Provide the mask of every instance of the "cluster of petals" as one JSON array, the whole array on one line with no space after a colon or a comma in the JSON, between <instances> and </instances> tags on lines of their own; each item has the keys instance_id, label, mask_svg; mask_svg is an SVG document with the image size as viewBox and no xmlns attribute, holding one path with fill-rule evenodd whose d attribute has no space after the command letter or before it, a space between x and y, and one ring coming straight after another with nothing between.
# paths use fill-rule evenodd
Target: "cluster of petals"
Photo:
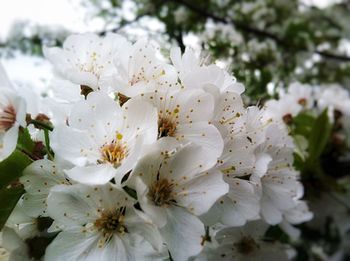
<instances>
[{"instance_id":1,"label":"cluster of petals","mask_svg":"<svg viewBox=\"0 0 350 261\"><path fill-rule=\"evenodd\" d=\"M120 35L109 34L104 37L91 34L69 36L62 47L44 48L45 57L53 64L55 76L51 84L54 97L47 100L51 105L49 113L55 126L49 137L55 158L35 161L27 167L21 180L26 192L20 200L6 226L4 233L17 242L18 248L11 246L13 257L28 256L28 238L56 235L46 249L43 260L119 260L169 260L169 254L174 261L199 260L269 260L274 255L279 260L287 259L287 254L285 245L264 242L263 236L269 225L279 225L286 230L293 230L292 225L304 222L313 217L303 200L303 189L298 173L293 167L294 144L283 125L272 113L284 107L276 101L268 103L265 109L244 106L241 95L245 87L228 73L214 64L206 65L189 48L182 54L179 48L172 48L168 60L161 55L159 50L143 39L133 44ZM12 92L0 88L0 160L6 157L8 149L7 136L17 134L20 126L25 127L25 106ZM312 106L314 96L301 86L293 85L285 95L287 102L295 105L289 113L294 116L304 107ZM52 220L45 234L35 226L38 219ZM9 105L16 113L11 129L7 127ZM322 106L329 106L329 94L323 93Z\"/></svg>"},{"instance_id":2,"label":"cluster of petals","mask_svg":"<svg viewBox=\"0 0 350 261\"><path fill-rule=\"evenodd\" d=\"M350 95L348 91L339 85L334 84L330 85L314 86L306 84L302 84L298 82L294 82L287 87L289 88L280 90L278 94L279 98L268 100L265 104L266 118L278 122L282 122L289 124L295 116L302 112L310 111L317 114L320 113L327 108L330 121L333 122L339 113L348 119L350 116Z\"/></svg>"}]
</instances>

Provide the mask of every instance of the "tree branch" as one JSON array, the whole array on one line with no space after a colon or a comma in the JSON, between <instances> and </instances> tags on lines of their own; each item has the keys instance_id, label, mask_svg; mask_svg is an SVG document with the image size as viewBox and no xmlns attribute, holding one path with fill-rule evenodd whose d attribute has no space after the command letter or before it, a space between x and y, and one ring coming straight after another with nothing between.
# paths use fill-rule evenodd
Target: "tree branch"
<instances>
[{"instance_id":1,"label":"tree branch","mask_svg":"<svg viewBox=\"0 0 350 261\"><path fill-rule=\"evenodd\" d=\"M182 0L166 0L164 1L173 2L179 4L198 14L203 17L210 18L216 22L220 22L224 24L232 24L236 28L245 32L254 34L261 37L271 39L273 40L282 47L295 49L297 51L311 51L307 49L297 49L292 46L287 42L276 35L267 31L256 28L250 26L237 21L233 19L224 18L202 9L195 5L194 5L188 1ZM331 59L343 62L350 62L350 57L342 55L335 54L323 51L314 50L310 52L316 53L320 55L325 58Z\"/></svg>"},{"instance_id":2,"label":"tree branch","mask_svg":"<svg viewBox=\"0 0 350 261\"><path fill-rule=\"evenodd\" d=\"M122 23L117 27L111 30L106 30L99 33L99 35L103 36L104 35L108 33L109 32L117 33L115 32L117 32L126 26L134 23L138 21L142 18L150 14L148 13L142 13L144 14L140 14L136 16L134 20L126 21L123 23Z\"/></svg>"}]
</instances>

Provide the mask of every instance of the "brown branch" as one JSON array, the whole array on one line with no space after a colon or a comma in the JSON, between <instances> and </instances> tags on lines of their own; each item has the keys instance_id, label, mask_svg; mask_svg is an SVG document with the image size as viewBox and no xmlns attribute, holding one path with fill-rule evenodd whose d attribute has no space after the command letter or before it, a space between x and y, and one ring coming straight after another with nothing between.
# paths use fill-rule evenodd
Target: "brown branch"
<instances>
[{"instance_id":1,"label":"brown branch","mask_svg":"<svg viewBox=\"0 0 350 261\"><path fill-rule=\"evenodd\" d=\"M142 18L150 14L148 13L142 13L144 14L140 14L136 16L134 20L126 21L122 23L117 27L111 30L108 30L100 32L99 35L103 36L104 35L110 32L112 33L116 33L117 32L126 26L130 25L138 21Z\"/></svg>"},{"instance_id":2,"label":"brown branch","mask_svg":"<svg viewBox=\"0 0 350 261\"><path fill-rule=\"evenodd\" d=\"M245 32L254 34L261 37L271 39L281 46L287 48L292 49L296 51L311 51L306 49L297 49L292 46L287 42L281 38L274 34L267 31L263 30L244 24L233 19L224 18L202 9L195 5L194 5L188 1L182 0L166 0L164 1L173 2L179 4L185 7L203 17L210 18L216 22L220 22L224 24L232 24L236 28ZM316 53L320 55L325 58L336 60L342 62L350 62L350 57L331 53L323 51L314 50L310 52Z\"/></svg>"}]
</instances>

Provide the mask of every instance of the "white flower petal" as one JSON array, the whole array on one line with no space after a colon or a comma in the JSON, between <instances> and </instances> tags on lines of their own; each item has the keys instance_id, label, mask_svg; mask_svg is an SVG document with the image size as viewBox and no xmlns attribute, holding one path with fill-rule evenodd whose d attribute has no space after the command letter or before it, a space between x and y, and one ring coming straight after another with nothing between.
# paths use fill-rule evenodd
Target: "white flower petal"
<instances>
[{"instance_id":1,"label":"white flower petal","mask_svg":"<svg viewBox=\"0 0 350 261\"><path fill-rule=\"evenodd\" d=\"M45 257L45 261L60 261L64 260L69 261L85 261L87 260L92 261L94 260L89 258L90 253L93 252L97 245L99 237L96 235L87 236L81 232L80 234L67 232L62 232L57 235L54 241L50 244L46 250Z\"/></svg>"},{"instance_id":2,"label":"white flower petal","mask_svg":"<svg viewBox=\"0 0 350 261\"><path fill-rule=\"evenodd\" d=\"M158 124L158 119L157 110L150 103L139 101L131 99L123 105L124 119L125 119L123 128L123 132L126 140L132 139L136 135L143 135L145 144L149 144L155 142L157 138Z\"/></svg>"},{"instance_id":3,"label":"white flower petal","mask_svg":"<svg viewBox=\"0 0 350 261\"><path fill-rule=\"evenodd\" d=\"M178 205L186 207L190 212L196 215L200 215L208 211L216 201L219 198L225 194L229 191L229 187L227 183L223 181L222 174L218 171L210 171L202 174L198 177L187 182L181 183L177 189L176 187L177 193L176 200Z\"/></svg>"},{"instance_id":4,"label":"white flower petal","mask_svg":"<svg viewBox=\"0 0 350 261\"><path fill-rule=\"evenodd\" d=\"M120 184L122 177L121 175L115 175L116 173L116 169L109 165L105 164L102 164L98 165L92 165L81 167L75 167L69 170L64 171L68 177L77 182L88 185L101 185L105 184L111 180L113 177L118 178L116 181L117 184Z\"/></svg>"},{"instance_id":5,"label":"white flower petal","mask_svg":"<svg viewBox=\"0 0 350 261\"><path fill-rule=\"evenodd\" d=\"M218 157L221 155L224 147L224 143L221 135L218 129L213 125L206 122L199 122L191 124L186 124L179 126L176 136L180 142L184 142L189 141L193 143L201 146L205 152L207 156L206 157L212 162L216 162Z\"/></svg>"},{"instance_id":6,"label":"white flower petal","mask_svg":"<svg viewBox=\"0 0 350 261\"><path fill-rule=\"evenodd\" d=\"M168 220L167 225L160 230L163 237L174 260L177 261L188 260L189 257L199 254L203 247L201 244L202 238L205 235L204 226L199 219L185 210L179 207L173 207L168 210Z\"/></svg>"},{"instance_id":7,"label":"white flower petal","mask_svg":"<svg viewBox=\"0 0 350 261\"><path fill-rule=\"evenodd\" d=\"M17 143L19 126L17 125L15 125L12 127L3 134L2 141L2 145L0 142L0 161L4 160L5 159L9 156L10 156L12 152L16 149Z\"/></svg>"},{"instance_id":8,"label":"white flower petal","mask_svg":"<svg viewBox=\"0 0 350 261\"><path fill-rule=\"evenodd\" d=\"M98 203L88 199L94 195L88 190L92 190L88 187L84 187L80 185L68 186L63 185L59 185L52 188L52 189L47 200L48 206L48 213L52 218L56 220L60 220L61 223L74 226L79 225L84 225L90 221L94 221L98 215L97 211L98 207L96 206Z\"/></svg>"}]
</instances>

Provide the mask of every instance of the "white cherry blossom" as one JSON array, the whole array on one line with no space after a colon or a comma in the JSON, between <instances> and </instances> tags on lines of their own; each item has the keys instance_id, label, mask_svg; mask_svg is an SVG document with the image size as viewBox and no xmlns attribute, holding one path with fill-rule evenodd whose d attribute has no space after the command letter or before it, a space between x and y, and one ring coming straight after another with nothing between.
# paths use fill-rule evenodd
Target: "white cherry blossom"
<instances>
[{"instance_id":1,"label":"white cherry blossom","mask_svg":"<svg viewBox=\"0 0 350 261\"><path fill-rule=\"evenodd\" d=\"M315 98L314 89L312 86L306 84L302 84L298 82L294 82L288 86L287 90L283 89L280 90L279 95L280 99L284 99L286 97L291 97L294 101L296 103L300 105L305 109L309 109L313 107L315 102Z\"/></svg>"},{"instance_id":2,"label":"white cherry blossom","mask_svg":"<svg viewBox=\"0 0 350 261\"><path fill-rule=\"evenodd\" d=\"M26 105L24 100L20 97L11 89L0 85L0 161L6 159L16 148L19 131L19 126L26 127Z\"/></svg>"},{"instance_id":3,"label":"white cherry blossom","mask_svg":"<svg viewBox=\"0 0 350 261\"><path fill-rule=\"evenodd\" d=\"M129 43L125 44L121 53L115 57L114 62L115 70L110 74L106 74L101 80L101 84L106 91L108 92L112 91L120 94L126 97L133 97L139 94L160 89L179 89L180 87L178 83L177 84L176 72L173 66L162 61L156 56L157 50L149 43L144 40L140 40L133 44Z\"/></svg>"},{"instance_id":4,"label":"white cherry blossom","mask_svg":"<svg viewBox=\"0 0 350 261\"><path fill-rule=\"evenodd\" d=\"M325 110L323 109L327 108L331 115L331 120L334 116L333 115L335 111L337 111L347 117L350 117L350 96L349 91L345 89L338 85L331 85L329 86L324 86L319 89L317 93L317 105L320 110Z\"/></svg>"},{"instance_id":5,"label":"white cherry blossom","mask_svg":"<svg viewBox=\"0 0 350 261\"><path fill-rule=\"evenodd\" d=\"M52 189L48 199L48 211L50 216L64 225L63 229L49 246L46 251L45 260L56 261L60 260L75 261L96 260L107 261L114 260L122 261L145 260L161 260L165 257L157 249L161 244L161 240L157 231L153 225L147 223L136 214L133 205L135 201L122 190L108 184L103 186L99 186L93 187L78 184L70 186L62 185L57 186Z\"/></svg>"},{"instance_id":6,"label":"white cherry blossom","mask_svg":"<svg viewBox=\"0 0 350 261\"><path fill-rule=\"evenodd\" d=\"M108 34L104 37L100 37L95 34L88 33L84 34L77 34L69 36L65 41L62 48L55 47L49 48L44 48L44 56L53 64L55 72L61 77L81 86L86 86L96 90L100 89L99 81L102 76L114 69L113 64L113 58L116 53L122 51L127 42L126 39L119 35L115 34Z\"/></svg>"},{"instance_id":7,"label":"white cherry blossom","mask_svg":"<svg viewBox=\"0 0 350 261\"><path fill-rule=\"evenodd\" d=\"M142 151L143 144L150 144L156 140L157 136L157 116L156 109L149 103L130 100L121 107L112 99L103 93L94 92L90 94L86 100L74 106L68 120L69 126L62 125L56 127L52 135L52 146L57 156L70 162L76 166L66 171L66 175L75 181L87 184L103 184L114 178L117 185L121 183L122 177L126 174L134 167Z\"/></svg>"},{"instance_id":8,"label":"white cherry blossom","mask_svg":"<svg viewBox=\"0 0 350 261\"><path fill-rule=\"evenodd\" d=\"M247 224L243 227L237 228L225 228L217 233L215 237L219 244L218 248L211 251L208 255L208 260L218 260L227 261L236 260L241 261L275 260L277 261L289 259L288 253L289 247L278 242L270 242L264 239L264 235L268 228L268 225L260 221L255 221Z\"/></svg>"},{"instance_id":9,"label":"white cherry blossom","mask_svg":"<svg viewBox=\"0 0 350 261\"><path fill-rule=\"evenodd\" d=\"M172 137L179 141L181 144L185 144L189 142L199 145L206 151L208 160L215 160L221 155L223 148L223 142L221 134L215 126L210 123L214 110L214 100L211 94L207 93L202 90L187 90L185 91L157 91L149 93L141 94L135 98L142 101L151 103L157 108L158 116L158 138L167 137Z\"/></svg>"},{"instance_id":10,"label":"white cherry blossom","mask_svg":"<svg viewBox=\"0 0 350 261\"><path fill-rule=\"evenodd\" d=\"M198 146L192 145L187 145L172 153L167 150L162 150L144 157L132 172L132 185L136 190L138 198L141 208L160 229L160 231L174 260L186 260L191 256L197 255L201 251L202 247L201 240L205 233L204 226L197 216L205 213L214 203L217 199L228 191L228 185L223 181L222 176L219 172L210 172L207 170L211 167L208 163L206 154Z\"/></svg>"},{"instance_id":11,"label":"white cherry blossom","mask_svg":"<svg viewBox=\"0 0 350 261\"><path fill-rule=\"evenodd\" d=\"M285 97L279 100L269 100L265 103L265 107L264 108L266 112L265 114L266 120L271 120L279 124L284 124L282 123L288 124L292 121L294 117L302 111L303 107L303 106L295 101L294 97L289 96L285 96Z\"/></svg>"},{"instance_id":12,"label":"white cherry blossom","mask_svg":"<svg viewBox=\"0 0 350 261\"><path fill-rule=\"evenodd\" d=\"M281 128L277 125L271 124L273 125L268 126L266 132L266 141L256 149L256 154L258 158L263 159L262 161L265 167L261 168L261 170L265 169L267 171L261 172L257 172L251 176L251 180L259 184L261 197L260 201L261 207L261 214L267 223L275 225L283 221L283 214L297 206L298 202L297 200L301 198L303 194L303 189L302 185L299 181L299 173L293 168L293 143L283 128Z\"/></svg>"}]
</instances>

